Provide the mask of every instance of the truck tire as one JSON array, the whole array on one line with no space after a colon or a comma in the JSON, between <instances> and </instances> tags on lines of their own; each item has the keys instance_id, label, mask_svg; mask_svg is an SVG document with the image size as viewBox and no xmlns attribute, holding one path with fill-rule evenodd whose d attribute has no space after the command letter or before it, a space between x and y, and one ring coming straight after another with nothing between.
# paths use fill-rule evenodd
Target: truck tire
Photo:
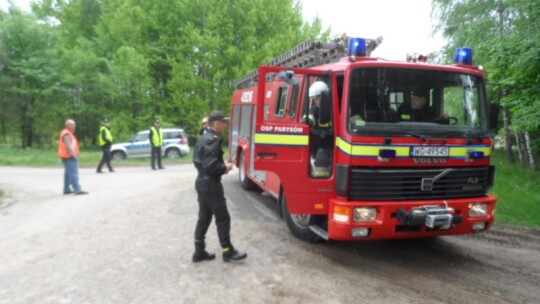
<instances>
[{"instance_id":1,"label":"truck tire","mask_svg":"<svg viewBox=\"0 0 540 304\"><path fill-rule=\"evenodd\" d=\"M315 243L322 239L309 229L309 224L311 215L307 214L297 214L291 215L289 212L285 193L282 189L279 198L279 202L281 207L283 216L289 229L293 235L299 239Z\"/></svg>"},{"instance_id":2,"label":"truck tire","mask_svg":"<svg viewBox=\"0 0 540 304\"><path fill-rule=\"evenodd\" d=\"M253 181L248 178L246 174L247 170L246 164L245 161L245 157L243 151L241 151L239 157L239 182L242 188L247 191L255 189L256 185Z\"/></svg>"}]
</instances>

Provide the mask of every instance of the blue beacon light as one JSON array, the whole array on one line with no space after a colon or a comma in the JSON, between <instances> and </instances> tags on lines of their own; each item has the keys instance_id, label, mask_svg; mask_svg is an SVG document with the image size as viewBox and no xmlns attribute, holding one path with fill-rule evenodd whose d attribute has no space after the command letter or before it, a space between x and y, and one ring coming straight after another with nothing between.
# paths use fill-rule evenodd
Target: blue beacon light
<instances>
[{"instance_id":1,"label":"blue beacon light","mask_svg":"<svg viewBox=\"0 0 540 304\"><path fill-rule=\"evenodd\" d=\"M366 56L366 44L365 39L361 38L351 38L349 42L349 46L348 51L349 56Z\"/></svg>"},{"instance_id":2,"label":"blue beacon light","mask_svg":"<svg viewBox=\"0 0 540 304\"><path fill-rule=\"evenodd\" d=\"M468 159L473 160L480 159L484 158L484 152L480 151L477 151L471 150L467 152Z\"/></svg>"},{"instance_id":3,"label":"blue beacon light","mask_svg":"<svg viewBox=\"0 0 540 304\"><path fill-rule=\"evenodd\" d=\"M456 64L472 65L473 59L472 49L470 48L457 48L455 53L454 62Z\"/></svg>"},{"instance_id":4,"label":"blue beacon light","mask_svg":"<svg viewBox=\"0 0 540 304\"><path fill-rule=\"evenodd\" d=\"M379 150L378 161L381 162L388 162L390 158L395 158L396 156L396 150L392 149L381 149Z\"/></svg>"}]
</instances>

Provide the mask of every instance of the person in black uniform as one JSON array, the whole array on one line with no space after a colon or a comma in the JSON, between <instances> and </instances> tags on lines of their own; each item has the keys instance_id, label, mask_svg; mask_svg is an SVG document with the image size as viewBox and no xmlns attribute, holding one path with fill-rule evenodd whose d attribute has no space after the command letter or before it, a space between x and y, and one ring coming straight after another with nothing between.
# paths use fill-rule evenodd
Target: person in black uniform
<instances>
[{"instance_id":1,"label":"person in black uniform","mask_svg":"<svg viewBox=\"0 0 540 304\"><path fill-rule=\"evenodd\" d=\"M310 87L308 92L311 103L308 118L306 122L311 126L310 139L310 148L311 162L310 173L312 177L329 177L331 174L331 161L333 157L332 147L334 141L332 131L332 126L331 122L321 123L319 116L321 102L324 93L328 96L330 92L328 85L322 81L315 81Z\"/></svg>"},{"instance_id":2,"label":"person in black uniform","mask_svg":"<svg viewBox=\"0 0 540 304\"><path fill-rule=\"evenodd\" d=\"M428 101L429 97L429 90L425 89L415 89L412 94L410 104L402 104L398 109L398 116L400 121L427 122L440 122L438 123L448 124L448 114L444 113L439 117L435 112L429 105Z\"/></svg>"},{"instance_id":3,"label":"person in black uniform","mask_svg":"<svg viewBox=\"0 0 540 304\"><path fill-rule=\"evenodd\" d=\"M110 163L111 154L110 154L112 142L113 140L112 135L110 131L110 119L104 118L102 126L99 133L98 142L102 149L102 158L97 168L97 173L103 173L102 170L103 165L107 165L109 172L114 172L114 171Z\"/></svg>"},{"instance_id":4,"label":"person in black uniform","mask_svg":"<svg viewBox=\"0 0 540 304\"><path fill-rule=\"evenodd\" d=\"M208 117L209 130L200 137L196 144L193 158L193 162L198 171L198 175L195 183L195 187L198 195L199 210L198 215L198 219L195 230L195 251L192 258L192 262L198 262L206 260L213 260L216 254L205 252L205 236L214 215L220 244L223 250L223 258L224 262L244 260L247 256L247 253L236 250L233 246L230 240L230 216L227 208L221 177L233 169L233 163L224 163L223 156L224 153L221 147L222 141L222 135L227 124L228 119L220 112L216 111L211 113Z\"/></svg>"},{"instance_id":5,"label":"person in black uniform","mask_svg":"<svg viewBox=\"0 0 540 304\"><path fill-rule=\"evenodd\" d=\"M204 117L202 120L202 126L200 130L199 131L199 135L201 135L205 134L208 130L208 117Z\"/></svg>"}]
</instances>

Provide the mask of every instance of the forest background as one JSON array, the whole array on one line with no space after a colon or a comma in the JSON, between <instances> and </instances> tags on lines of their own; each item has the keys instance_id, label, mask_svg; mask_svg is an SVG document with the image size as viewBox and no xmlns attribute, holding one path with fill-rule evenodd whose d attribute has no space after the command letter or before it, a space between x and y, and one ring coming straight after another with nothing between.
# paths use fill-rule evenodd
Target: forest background
<instances>
[{"instance_id":1,"label":"forest background","mask_svg":"<svg viewBox=\"0 0 540 304\"><path fill-rule=\"evenodd\" d=\"M115 138L126 139L135 132L148 128L154 119L161 119L164 126L181 126L192 136L196 136L202 116L214 109L228 110L235 80L306 39L330 40L332 35L331 28L323 28L320 19L316 18L310 23L303 20L301 2L297 0L169 0L154 1L134 0L42 0L32 4L32 12L27 12L14 8L0 12L0 145L25 148L51 148L56 144L57 134L67 117L74 118L78 124L77 133L84 146L95 146L99 123L105 117L113 119ZM431 58L441 63L450 63L456 47L467 46L473 48L476 62L484 66L491 100L502 105L499 141L505 148L506 161L513 163L517 155L522 166L538 170L536 158L540 143L540 47L540 2L523 0L432 0L432 18L437 21L434 30L442 33L448 44L438 53L429 54Z\"/></svg>"}]
</instances>

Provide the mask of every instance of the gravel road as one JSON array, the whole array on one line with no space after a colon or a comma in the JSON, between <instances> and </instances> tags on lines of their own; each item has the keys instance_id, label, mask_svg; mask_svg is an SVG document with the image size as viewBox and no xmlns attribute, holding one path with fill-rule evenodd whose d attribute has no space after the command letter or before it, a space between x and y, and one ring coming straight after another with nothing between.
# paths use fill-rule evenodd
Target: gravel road
<instances>
[{"instance_id":1,"label":"gravel road","mask_svg":"<svg viewBox=\"0 0 540 304\"><path fill-rule=\"evenodd\" d=\"M63 168L32 168L0 167L0 188L6 192L0 211L0 303L353 303L540 303L540 230L510 228L498 225L484 234L421 240L410 240L351 243L336 242L312 244L297 240L289 233L283 220L279 217L274 199L258 192L244 192L237 184L237 169L223 179L232 219L232 240L239 249L247 251L249 255L245 262L236 264L221 262L214 223L210 228L207 240L208 250L219 254L215 261L193 264L191 258L197 209L196 194L193 187L196 172L191 164L169 166L164 170L153 171L145 167L117 167L117 173L96 174L94 169L81 169L81 186L91 194L84 196L62 195Z\"/></svg>"}]
</instances>

